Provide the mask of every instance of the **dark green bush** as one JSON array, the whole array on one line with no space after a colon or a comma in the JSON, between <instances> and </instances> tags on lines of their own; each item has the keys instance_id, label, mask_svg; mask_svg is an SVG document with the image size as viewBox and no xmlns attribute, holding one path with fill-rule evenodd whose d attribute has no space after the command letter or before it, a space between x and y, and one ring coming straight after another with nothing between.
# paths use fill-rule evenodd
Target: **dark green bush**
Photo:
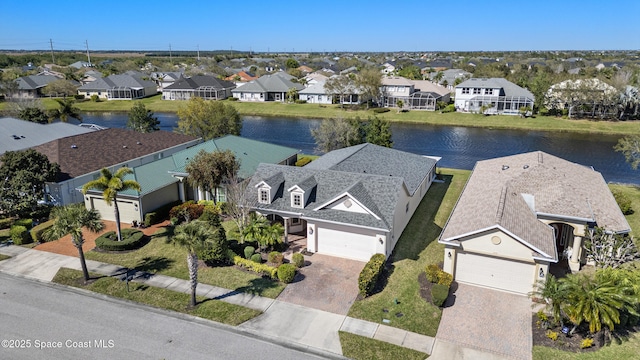
<instances>
[{"instance_id":1,"label":"dark green bush","mask_svg":"<svg viewBox=\"0 0 640 360\"><path fill-rule=\"evenodd\" d=\"M449 291L449 287L444 285L438 284L433 284L431 289L431 293L432 301L435 306L441 307L444 303L448 296Z\"/></svg>"},{"instance_id":2,"label":"dark green bush","mask_svg":"<svg viewBox=\"0 0 640 360\"><path fill-rule=\"evenodd\" d=\"M121 251L137 249L143 245L146 239L143 232L137 229L128 228L122 230L122 241L117 241L117 235L115 231L111 231L104 234L97 238L95 242L98 249L109 251Z\"/></svg>"},{"instance_id":3,"label":"dark green bush","mask_svg":"<svg viewBox=\"0 0 640 360\"><path fill-rule=\"evenodd\" d=\"M443 113L449 113L454 112L456 111L455 106L454 104L450 104L446 106L440 111Z\"/></svg>"},{"instance_id":4,"label":"dark green bush","mask_svg":"<svg viewBox=\"0 0 640 360\"><path fill-rule=\"evenodd\" d=\"M193 201L188 201L182 204L177 205L172 208L169 213L170 218L178 218L181 222L186 221L192 221L197 219L202 215L204 211L205 205L197 204Z\"/></svg>"},{"instance_id":5,"label":"dark green bush","mask_svg":"<svg viewBox=\"0 0 640 360\"><path fill-rule=\"evenodd\" d=\"M157 214L154 212L149 212L145 214L144 219L144 225L147 227L157 223Z\"/></svg>"},{"instance_id":6,"label":"dark green bush","mask_svg":"<svg viewBox=\"0 0 640 360\"><path fill-rule=\"evenodd\" d=\"M159 222L167 218L169 218L169 213L172 208L183 203L179 200L172 202L164 205L153 210L153 211L156 215L156 219L155 220Z\"/></svg>"},{"instance_id":7,"label":"dark green bush","mask_svg":"<svg viewBox=\"0 0 640 360\"><path fill-rule=\"evenodd\" d=\"M232 101L238 101L238 98L232 97L228 97L227 100Z\"/></svg>"},{"instance_id":8,"label":"dark green bush","mask_svg":"<svg viewBox=\"0 0 640 360\"><path fill-rule=\"evenodd\" d=\"M257 253L256 253L252 255L250 259L254 262L257 263L262 263L262 258L261 254Z\"/></svg>"},{"instance_id":9,"label":"dark green bush","mask_svg":"<svg viewBox=\"0 0 640 360\"><path fill-rule=\"evenodd\" d=\"M622 192L617 189L614 189L611 191L620 209L624 215L629 215L634 213L634 210L632 208L632 204L631 199Z\"/></svg>"},{"instance_id":10,"label":"dark green bush","mask_svg":"<svg viewBox=\"0 0 640 360\"><path fill-rule=\"evenodd\" d=\"M300 253L294 253L292 256L292 262L296 268L300 268L304 266L304 261L305 263L304 256Z\"/></svg>"},{"instance_id":11,"label":"dark green bush","mask_svg":"<svg viewBox=\"0 0 640 360\"><path fill-rule=\"evenodd\" d=\"M364 267L359 276L358 282L359 292L361 296L365 297L371 295L379 277L383 270L386 259L383 254L374 254Z\"/></svg>"},{"instance_id":12,"label":"dark green bush","mask_svg":"<svg viewBox=\"0 0 640 360\"><path fill-rule=\"evenodd\" d=\"M426 279L432 283L436 283L438 280L438 274L441 270L438 265L434 264L431 264L426 266Z\"/></svg>"},{"instance_id":13,"label":"dark green bush","mask_svg":"<svg viewBox=\"0 0 640 360\"><path fill-rule=\"evenodd\" d=\"M90 96L91 101L94 102L100 102L100 97L98 95L94 94Z\"/></svg>"},{"instance_id":14,"label":"dark green bush","mask_svg":"<svg viewBox=\"0 0 640 360\"><path fill-rule=\"evenodd\" d=\"M374 108L371 110L375 113L385 113L390 111L390 109L388 108Z\"/></svg>"},{"instance_id":15,"label":"dark green bush","mask_svg":"<svg viewBox=\"0 0 640 360\"><path fill-rule=\"evenodd\" d=\"M33 243L34 242L45 242L48 240L43 238L43 233L48 229L55 223L55 219L52 219L40 224L33 227L31 231L31 235Z\"/></svg>"},{"instance_id":16,"label":"dark green bush","mask_svg":"<svg viewBox=\"0 0 640 360\"><path fill-rule=\"evenodd\" d=\"M4 219L0 219L0 229L5 229L10 228L13 224L15 220L16 219L10 218L6 218Z\"/></svg>"},{"instance_id":17,"label":"dark green bush","mask_svg":"<svg viewBox=\"0 0 640 360\"><path fill-rule=\"evenodd\" d=\"M13 225L16 226L24 226L28 230L32 228L33 226L33 220L30 218L26 219L19 219L15 221Z\"/></svg>"},{"instance_id":18,"label":"dark green bush","mask_svg":"<svg viewBox=\"0 0 640 360\"><path fill-rule=\"evenodd\" d=\"M445 285L435 284L434 283L431 287L431 300L435 306L439 307L442 306L449 295L449 287Z\"/></svg>"},{"instance_id":19,"label":"dark green bush","mask_svg":"<svg viewBox=\"0 0 640 360\"><path fill-rule=\"evenodd\" d=\"M295 276L296 270L295 266L291 264L283 264L277 268L277 276L280 281L284 283L290 283L294 280Z\"/></svg>"},{"instance_id":20,"label":"dark green bush","mask_svg":"<svg viewBox=\"0 0 640 360\"><path fill-rule=\"evenodd\" d=\"M244 255L246 259L250 259L251 257L255 252L255 248L252 246L246 246L244 249Z\"/></svg>"},{"instance_id":21,"label":"dark green bush","mask_svg":"<svg viewBox=\"0 0 640 360\"><path fill-rule=\"evenodd\" d=\"M85 98L85 96L81 94L75 94L74 97L76 100L84 100Z\"/></svg>"},{"instance_id":22,"label":"dark green bush","mask_svg":"<svg viewBox=\"0 0 640 360\"><path fill-rule=\"evenodd\" d=\"M11 227L10 232L10 236L12 240L15 245L19 245L31 243L31 237L26 227L24 226L19 225L15 225Z\"/></svg>"},{"instance_id":23,"label":"dark green bush","mask_svg":"<svg viewBox=\"0 0 640 360\"><path fill-rule=\"evenodd\" d=\"M274 264L279 265L283 263L284 259L284 257L282 253L275 251L273 251L268 254L268 262Z\"/></svg>"},{"instance_id":24,"label":"dark green bush","mask_svg":"<svg viewBox=\"0 0 640 360\"><path fill-rule=\"evenodd\" d=\"M306 100L296 99L295 102L297 104L306 104L307 102Z\"/></svg>"},{"instance_id":25,"label":"dark green bush","mask_svg":"<svg viewBox=\"0 0 640 360\"><path fill-rule=\"evenodd\" d=\"M310 162L312 161L312 159L308 157L301 157L296 161L295 166L299 167L303 167L304 166Z\"/></svg>"},{"instance_id":26,"label":"dark green bush","mask_svg":"<svg viewBox=\"0 0 640 360\"><path fill-rule=\"evenodd\" d=\"M237 256L238 256L236 252L235 252L231 249L227 249L226 254L226 258L227 262L232 263L233 263L233 259Z\"/></svg>"}]
</instances>

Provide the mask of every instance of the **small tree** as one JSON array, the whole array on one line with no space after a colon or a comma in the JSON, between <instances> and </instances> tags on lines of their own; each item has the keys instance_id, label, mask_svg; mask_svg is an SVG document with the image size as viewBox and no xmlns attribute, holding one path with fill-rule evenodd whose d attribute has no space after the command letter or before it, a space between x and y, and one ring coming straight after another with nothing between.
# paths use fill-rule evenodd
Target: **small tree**
<instances>
[{"instance_id":1,"label":"small tree","mask_svg":"<svg viewBox=\"0 0 640 360\"><path fill-rule=\"evenodd\" d=\"M538 281L537 285L534 291L528 294L532 298L540 298L544 300L546 305L547 311L551 311L555 323L560 323L562 326L562 305L566 295L566 291L562 283L552 275L550 273L545 281Z\"/></svg>"},{"instance_id":2,"label":"small tree","mask_svg":"<svg viewBox=\"0 0 640 360\"><path fill-rule=\"evenodd\" d=\"M629 163L632 169L636 170L640 164L640 135L632 135L634 136L629 136L619 139L618 143L614 146L614 150L623 154L625 158L627 163Z\"/></svg>"},{"instance_id":3,"label":"small tree","mask_svg":"<svg viewBox=\"0 0 640 360\"><path fill-rule=\"evenodd\" d=\"M319 127L311 129L311 133L315 140L318 150L325 152L359 144L365 142L363 126L359 119L352 119L335 118L331 119L326 119L322 121Z\"/></svg>"},{"instance_id":4,"label":"small tree","mask_svg":"<svg viewBox=\"0 0 640 360\"><path fill-rule=\"evenodd\" d=\"M187 181L193 186L199 187L208 192L213 192L214 203L217 203L217 190L220 184L235 176L240 168L240 163L236 160L235 155L231 150L217 150L210 153L202 150L187 164L185 169L188 174Z\"/></svg>"},{"instance_id":5,"label":"small tree","mask_svg":"<svg viewBox=\"0 0 640 360\"><path fill-rule=\"evenodd\" d=\"M196 307L196 289L198 282L197 278L198 272L198 258L197 253L208 247L210 242L210 238L214 236L215 233L208 224L202 221L197 220L180 225L176 227L174 236L170 237L170 242L187 250L187 259L189 274L191 292L190 307Z\"/></svg>"},{"instance_id":6,"label":"small tree","mask_svg":"<svg viewBox=\"0 0 640 360\"><path fill-rule=\"evenodd\" d=\"M67 122L69 118L74 118L82 122L82 117L78 108L74 106L75 100L72 98L67 98L63 99L53 99L58 103L59 107L50 111L49 116L51 120L59 118L63 122Z\"/></svg>"},{"instance_id":7,"label":"small tree","mask_svg":"<svg viewBox=\"0 0 640 360\"><path fill-rule=\"evenodd\" d=\"M49 118L45 111L40 108L36 107L29 107L31 108L26 108L20 111L17 118L24 120L41 124L45 124L49 122Z\"/></svg>"},{"instance_id":8,"label":"small tree","mask_svg":"<svg viewBox=\"0 0 640 360\"><path fill-rule=\"evenodd\" d=\"M595 262L595 266L599 268L608 268L606 267L616 268L627 262L635 260L639 257L638 250L634 242L632 237L625 235L608 232L603 228L598 227L587 230L587 235L584 246L586 255L588 259Z\"/></svg>"},{"instance_id":9,"label":"small tree","mask_svg":"<svg viewBox=\"0 0 640 360\"><path fill-rule=\"evenodd\" d=\"M148 133L159 130L159 126L160 122L151 110L146 109L145 105L141 102L136 102L132 107L129 112L128 117L127 128L131 129L138 132L144 133Z\"/></svg>"},{"instance_id":10,"label":"small tree","mask_svg":"<svg viewBox=\"0 0 640 360\"><path fill-rule=\"evenodd\" d=\"M77 87L72 82L68 80L61 79L52 82L45 86L43 91L46 95L51 96L61 96L65 97L75 95L77 92Z\"/></svg>"},{"instance_id":11,"label":"small tree","mask_svg":"<svg viewBox=\"0 0 640 360\"><path fill-rule=\"evenodd\" d=\"M242 125L242 121L238 112L233 105L220 101L205 100L199 97L192 97L185 106L180 106L177 112L178 118L178 131L185 134L203 138L204 141L230 134L233 135L240 135Z\"/></svg>"},{"instance_id":12,"label":"small tree","mask_svg":"<svg viewBox=\"0 0 640 360\"><path fill-rule=\"evenodd\" d=\"M278 223L270 224L268 220L263 216L254 214L249 222L244 228L242 233L244 241L256 241L260 246L260 251L264 252L267 248L283 241L282 237L284 232L282 225Z\"/></svg>"},{"instance_id":13,"label":"small tree","mask_svg":"<svg viewBox=\"0 0 640 360\"><path fill-rule=\"evenodd\" d=\"M287 98L287 101L291 103L295 102L295 100L297 100L299 95L298 90L298 89L294 87L290 87L292 88L289 88L286 94Z\"/></svg>"},{"instance_id":14,"label":"small tree","mask_svg":"<svg viewBox=\"0 0 640 360\"><path fill-rule=\"evenodd\" d=\"M403 110L404 105L404 101L399 99L396 102L397 109L397 113L398 113Z\"/></svg>"},{"instance_id":15,"label":"small tree","mask_svg":"<svg viewBox=\"0 0 640 360\"><path fill-rule=\"evenodd\" d=\"M389 121L381 119L375 116L372 118L370 118L364 128L366 135L366 142L377 145L386 147L391 148L393 144L391 130Z\"/></svg>"}]
</instances>

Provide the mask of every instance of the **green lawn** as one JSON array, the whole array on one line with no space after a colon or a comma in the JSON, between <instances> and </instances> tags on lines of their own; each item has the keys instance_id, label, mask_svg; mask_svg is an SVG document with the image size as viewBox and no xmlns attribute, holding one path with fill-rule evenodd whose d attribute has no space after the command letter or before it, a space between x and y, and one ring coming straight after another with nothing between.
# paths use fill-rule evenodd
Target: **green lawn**
<instances>
[{"instance_id":1,"label":"green lawn","mask_svg":"<svg viewBox=\"0 0 640 360\"><path fill-rule=\"evenodd\" d=\"M517 116L485 116L477 114L453 113L444 113L425 111L413 111L398 113L393 110L376 116L392 121L401 122L472 127L483 127L501 129L514 129L542 131L617 134L621 135L640 134L640 122L632 121L611 122L607 121L571 120L561 118L542 116L524 119ZM341 109L338 105L304 104L288 104L276 102L265 102L267 103L228 101L243 115L270 116L277 116L299 118L328 118L339 117L350 118L359 117L364 119L375 114L370 110L363 110L357 111ZM75 105L83 112L103 112L128 111L135 101L143 102L147 108L155 112L176 112L179 106L186 102L180 101L171 101L161 100L161 95L156 95L151 97L139 100L104 101L100 102L85 101L79 102ZM42 100L47 109L56 108L57 104L54 100L46 98ZM6 102L0 102L0 110L4 110L7 106Z\"/></svg>"},{"instance_id":2,"label":"green lawn","mask_svg":"<svg viewBox=\"0 0 640 360\"><path fill-rule=\"evenodd\" d=\"M131 291L127 292L125 283L115 278L102 276L97 274L90 274L96 280L87 285L82 285L82 272L65 268L61 268L54 278L53 282L79 288L145 304L164 309L187 314L231 325L238 325L261 314L261 312L234 304L198 297L198 304L194 309L189 309L190 294L176 292L165 289L151 287L141 284L131 282L128 287Z\"/></svg>"},{"instance_id":3,"label":"green lawn","mask_svg":"<svg viewBox=\"0 0 640 360\"><path fill-rule=\"evenodd\" d=\"M0 255L0 261L5 260L10 258L12 257L7 255L1 254Z\"/></svg>"},{"instance_id":4,"label":"green lawn","mask_svg":"<svg viewBox=\"0 0 640 360\"><path fill-rule=\"evenodd\" d=\"M423 360L429 356L424 353L385 342L345 332L340 331L339 335L344 356L352 359L359 360L397 359L408 360L414 359L417 360Z\"/></svg>"},{"instance_id":5,"label":"green lawn","mask_svg":"<svg viewBox=\"0 0 640 360\"><path fill-rule=\"evenodd\" d=\"M545 360L549 359L558 360L608 360L612 359L619 360L627 360L638 359L640 356L640 334L635 333L629 337L629 339L620 344L614 343L613 344L602 348L594 352L582 353L576 353L566 352L542 346L533 346L533 360Z\"/></svg>"},{"instance_id":6,"label":"green lawn","mask_svg":"<svg viewBox=\"0 0 640 360\"><path fill-rule=\"evenodd\" d=\"M360 301L356 301L350 309L349 316L380 323L384 317L391 319L391 326L430 336L435 336L438 328L441 316L441 310L422 299L419 293L418 275L423 272L428 264L435 264L443 261L444 246L437 243L437 239L470 174L471 171L447 169L440 169L446 183L433 183L398 242L392 256L393 270L383 291ZM399 318L393 315L399 311L405 315ZM388 309L390 313L384 313L381 309ZM395 305L395 298L399 303Z\"/></svg>"},{"instance_id":7,"label":"green lawn","mask_svg":"<svg viewBox=\"0 0 640 360\"><path fill-rule=\"evenodd\" d=\"M154 235L148 244L137 250L124 253L104 253L93 251L85 253L87 259L108 263L115 264L129 268L150 272L183 279L189 279L185 249L167 243L167 237L165 233L159 233ZM198 282L228 289L257 294L265 297L276 298L285 287L282 283L266 279L251 273L229 266L224 267L202 268L198 270Z\"/></svg>"},{"instance_id":8,"label":"green lawn","mask_svg":"<svg viewBox=\"0 0 640 360\"><path fill-rule=\"evenodd\" d=\"M0 231L0 243L2 243L9 240L10 238L10 229L3 229L1 230Z\"/></svg>"},{"instance_id":9,"label":"green lawn","mask_svg":"<svg viewBox=\"0 0 640 360\"><path fill-rule=\"evenodd\" d=\"M630 199L632 203L633 214L627 215L625 216L632 230L632 234L636 237L640 236L640 188L636 186L628 185L613 184L609 184L610 189L615 189L620 191Z\"/></svg>"}]
</instances>

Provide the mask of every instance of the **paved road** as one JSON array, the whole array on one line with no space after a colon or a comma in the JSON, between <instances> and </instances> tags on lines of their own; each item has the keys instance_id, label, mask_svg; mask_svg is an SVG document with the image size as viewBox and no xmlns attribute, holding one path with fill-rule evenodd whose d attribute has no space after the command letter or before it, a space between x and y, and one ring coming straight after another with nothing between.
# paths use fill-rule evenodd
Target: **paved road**
<instances>
[{"instance_id":1,"label":"paved road","mask_svg":"<svg viewBox=\"0 0 640 360\"><path fill-rule=\"evenodd\" d=\"M82 291L0 274L0 359L245 359L252 358L285 360L290 359L319 359L323 358L302 349L293 349L261 340L254 335L212 322L172 313L97 295L88 294Z\"/></svg>"}]
</instances>

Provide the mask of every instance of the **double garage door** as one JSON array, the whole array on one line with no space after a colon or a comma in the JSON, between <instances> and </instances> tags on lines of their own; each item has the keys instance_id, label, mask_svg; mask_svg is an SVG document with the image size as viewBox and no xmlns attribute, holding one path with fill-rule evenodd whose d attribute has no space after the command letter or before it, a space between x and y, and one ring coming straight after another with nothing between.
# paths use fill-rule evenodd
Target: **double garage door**
<instances>
[{"instance_id":1,"label":"double garage door","mask_svg":"<svg viewBox=\"0 0 640 360\"><path fill-rule=\"evenodd\" d=\"M532 263L521 262L517 261L471 253L457 252L455 276L456 281L506 291L512 292L524 295L532 291L535 278L536 265Z\"/></svg>"},{"instance_id":2,"label":"double garage door","mask_svg":"<svg viewBox=\"0 0 640 360\"><path fill-rule=\"evenodd\" d=\"M136 208L137 202L129 201L118 201L118 206L120 217L120 221L123 223L130 223L134 220L140 222L140 216L138 211ZM101 198L91 198L91 202L94 209L99 212L103 220L115 221L115 217L113 204L110 206L105 203Z\"/></svg>"},{"instance_id":3,"label":"double garage door","mask_svg":"<svg viewBox=\"0 0 640 360\"><path fill-rule=\"evenodd\" d=\"M375 238L370 235L351 233L339 230L321 227L317 227L318 234L317 252L323 254L353 259L367 262L375 252Z\"/></svg>"}]
</instances>

